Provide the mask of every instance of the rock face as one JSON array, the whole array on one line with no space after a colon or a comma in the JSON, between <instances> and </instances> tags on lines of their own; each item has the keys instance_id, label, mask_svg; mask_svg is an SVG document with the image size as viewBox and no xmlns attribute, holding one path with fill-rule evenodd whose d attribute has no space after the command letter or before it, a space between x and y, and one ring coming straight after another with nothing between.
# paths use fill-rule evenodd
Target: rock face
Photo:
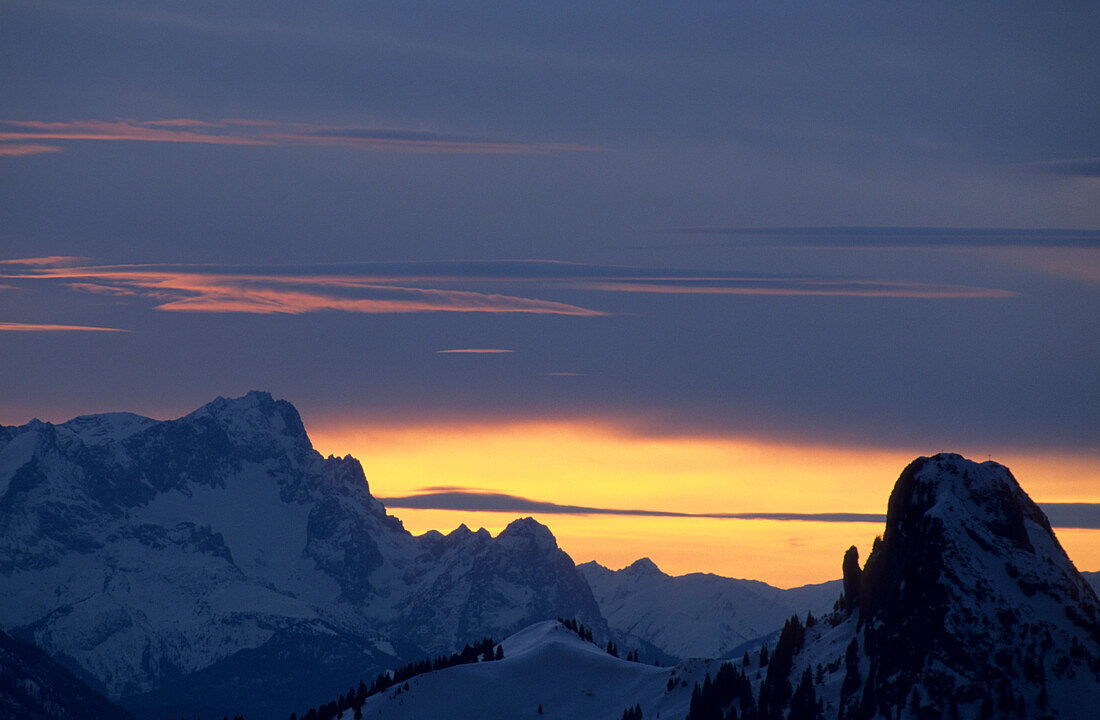
<instances>
[{"instance_id":1,"label":"rock face","mask_svg":"<svg viewBox=\"0 0 1100 720\"><path fill-rule=\"evenodd\" d=\"M864 672L858 690L839 698L843 716L869 718L900 707L908 717L1086 717L1100 705L1100 601L1060 547L1043 512L1026 495L1008 469L996 462L974 463L952 453L917 459L905 469L890 496L885 534L876 542L859 579L859 594L852 611Z\"/></svg>"},{"instance_id":2,"label":"rock face","mask_svg":"<svg viewBox=\"0 0 1100 720\"><path fill-rule=\"evenodd\" d=\"M647 557L621 570L613 571L594 562L577 566L589 583L619 647L641 649L643 657L653 656L665 662L691 658L717 658L726 656L743 644L773 633L793 614L805 616L808 611L820 616L831 611L841 592L841 583L836 581L783 590L759 581L736 579L701 573L673 576L664 573Z\"/></svg>"},{"instance_id":3,"label":"rock face","mask_svg":"<svg viewBox=\"0 0 1100 720\"><path fill-rule=\"evenodd\" d=\"M530 519L515 522L497 538L465 529L414 537L371 496L358 460L323 456L314 451L295 408L256 391L240 399L220 398L179 420L161 422L129 414L86 416L58 425L36 421L0 431L0 626L35 643L142 716L216 715L285 716L287 708L305 707L387 667L454 649L486 634L500 638L532 622L560 616L577 617L606 633L606 626L588 587L547 529Z\"/></svg>"}]
</instances>

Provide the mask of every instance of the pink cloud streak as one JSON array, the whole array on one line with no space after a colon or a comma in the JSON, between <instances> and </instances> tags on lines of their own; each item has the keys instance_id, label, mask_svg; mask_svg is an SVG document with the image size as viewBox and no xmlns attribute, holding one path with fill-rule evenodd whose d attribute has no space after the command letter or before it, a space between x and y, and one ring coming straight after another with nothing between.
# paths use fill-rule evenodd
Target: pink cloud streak
<instances>
[{"instance_id":1,"label":"pink cloud streak","mask_svg":"<svg viewBox=\"0 0 1100 720\"><path fill-rule=\"evenodd\" d=\"M105 327L72 325L5 322L0 321L0 332L6 331L25 332L81 331L102 332L129 332L129 330Z\"/></svg>"},{"instance_id":2,"label":"pink cloud streak","mask_svg":"<svg viewBox=\"0 0 1100 720\"><path fill-rule=\"evenodd\" d=\"M185 117L142 121L129 119L101 120L75 120L60 122L0 120L0 141L52 140L57 141L128 141L253 146L333 146L380 151L442 153L527 154L598 151L603 149L575 144L518 142L457 136L417 129L370 126L334 126L303 123L282 123L264 120L231 119L212 122ZM45 145L25 145L21 147L50 148Z\"/></svg>"},{"instance_id":3,"label":"pink cloud streak","mask_svg":"<svg viewBox=\"0 0 1100 720\"><path fill-rule=\"evenodd\" d=\"M714 286L661 282L597 281L572 284L575 288L598 291L665 294L729 295L852 297L951 299L1001 299L1017 296L1015 292L1001 289L950 285L929 285L918 283L865 282L806 280L753 280L744 280L744 285L730 285Z\"/></svg>"},{"instance_id":4,"label":"pink cloud streak","mask_svg":"<svg viewBox=\"0 0 1100 720\"><path fill-rule=\"evenodd\" d=\"M43 266L74 265L88 259L76 256L47 256L41 257L18 258L5 260L0 260L0 265L35 266Z\"/></svg>"},{"instance_id":5,"label":"pink cloud streak","mask_svg":"<svg viewBox=\"0 0 1100 720\"><path fill-rule=\"evenodd\" d=\"M51 145L28 143L10 144L4 143L0 143L0 157L17 157L53 153L62 151L61 147Z\"/></svg>"},{"instance_id":6,"label":"pink cloud streak","mask_svg":"<svg viewBox=\"0 0 1100 720\"><path fill-rule=\"evenodd\" d=\"M261 314L299 314L330 310L361 313L470 312L548 314L580 316L599 316L607 313L553 301L463 290L448 290L379 283L376 278L210 273L104 267L41 268L30 274L0 276L23 279L69 280L74 289L104 294L123 295L131 293L164 301L154 307L162 311L223 313L234 312ZM348 293L371 297L347 297Z\"/></svg>"}]
</instances>

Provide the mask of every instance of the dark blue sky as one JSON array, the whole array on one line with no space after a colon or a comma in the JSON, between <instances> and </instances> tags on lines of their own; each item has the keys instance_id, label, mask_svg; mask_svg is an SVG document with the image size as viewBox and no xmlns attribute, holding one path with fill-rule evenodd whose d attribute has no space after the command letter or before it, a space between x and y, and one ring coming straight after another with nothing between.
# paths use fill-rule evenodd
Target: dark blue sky
<instances>
[{"instance_id":1,"label":"dark blue sky","mask_svg":"<svg viewBox=\"0 0 1100 720\"><path fill-rule=\"evenodd\" d=\"M755 4L701 3L485 3L469 6L398 3L5 2L0 20L0 259L73 256L53 264L0 266L0 423L125 408L167 417L218 396L262 387L294 402L308 418L363 416L399 422L465 418L608 417L656 433L738 434L855 445L1053 449L1100 453L1100 160L1100 8L1094 3ZM127 331L25 330L42 325L110 327ZM437 354L462 347L514 350L497 354Z\"/></svg>"}]
</instances>

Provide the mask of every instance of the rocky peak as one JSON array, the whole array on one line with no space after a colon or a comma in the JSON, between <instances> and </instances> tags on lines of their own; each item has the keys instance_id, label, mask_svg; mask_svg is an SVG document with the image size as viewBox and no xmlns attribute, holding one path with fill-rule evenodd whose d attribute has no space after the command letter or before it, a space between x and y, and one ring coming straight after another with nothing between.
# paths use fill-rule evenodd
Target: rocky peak
<instances>
[{"instance_id":1,"label":"rocky peak","mask_svg":"<svg viewBox=\"0 0 1100 720\"><path fill-rule=\"evenodd\" d=\"M544 553L558 548L557 542L549 528L530 517L513 520L498 536L498 540L510 544L528 544L539 551Z\"/></svg>"},{"instance_id":2,"label":"rocky peak","mask_svg":"<svg viewBox=\"0 0 1100 720\"><path fill-rule=\"evenodd\" d=\"M272 437L288 441L293 445L313 449L298 412L292 404L284 400L275 400L270 393L254 390L239 398L219 397L182 418L181 422L209 419L226 431L233 444L244 446L257 442L270 444Z\"/></svg>"},{"instance_id":3,"label":"rocky peak","mask_svg":"<svg viewBox=\"0 0 1100 720\"><path fill-rule=\"evenodd\" d=\"M952 707L988 701L989 697L1027 712L1045 713L1046 684L1068 681L1081 672L1100 681L1100 601L1077 572L1056 539L1044 514L1029 498L1006 467L994 462L975 463L953 453L915 459L901 474L890 497L885 532L875 543L861 574L854 551L844 557L845 596L863 631L862 645L871 662L862 702L850 717L868 717L878 709L867 703L906 696L917 682L923 683L930 711L948 712Z\"/></svg>"},{"instance_id":4,"label":"rocky peak","mask_svg":"<svg viewBox=\"0 0 1100 720\"><path fill-rule=\"evenodd\" d=\"M1057 541L1043 512L1025 493L1006 466L990 461L978 464L955 454L946 453L914 460L900 476L890 496L884 535L876 542L860 579L860 605L865 615L896 608L895 590L906 584L910 594L932 590L942 578L966 580L966 572L976 552L1000 558L1002 563L1020 553L1040 562L1072 567Z\"/></svg>"},{"instance_id":5,"label":"rocky peak","mask_svg":"<svg viewBox=\"0 0 1100 720\"><path fill-rule=\"evenodd\" d=\"M665 575L653 561L649 557L644 557L637 560L622 571L636 577L649 576L663 576Z\"/></svg>"}]
</instances>

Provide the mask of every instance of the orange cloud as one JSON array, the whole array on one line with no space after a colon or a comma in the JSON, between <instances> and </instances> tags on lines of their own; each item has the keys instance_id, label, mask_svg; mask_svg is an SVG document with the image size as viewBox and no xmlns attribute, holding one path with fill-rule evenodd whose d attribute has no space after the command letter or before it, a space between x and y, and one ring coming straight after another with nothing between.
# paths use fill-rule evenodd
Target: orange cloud
<instances>
[{"instance_id":1,"label":"orange cloud","mask_svg":"<svg viewBox=\"0 0 1100 720\"><path fill-rule=\"evenodd\" d=\"M48 324L5 322L0 322L0 331L31 332L79 331L104 332L130 332L127 330L115 328L91 326Z\"/></svg>"},{"instance_id":2,"label":"orange cloud","mask_svg":"<svg viewBox=\"0 0 1100 720\"><path fill-rule=\"evenodd\" d=\"M544 290L571 290L667 294L829 296L877 298L1007 298L1016 295L1011 291L973 287L882 281L840 281L811 278L778 278L615 275L622 269L530 263L492 265L426 264L421 271L416 264L374 265L370 274L341 274L337 272L236 272L212 266L148 265L75 266L76 258L60 256L2 261L14 268L1 278L62 281L70 289L92 293L145 298L157 301L156 309L173 312L288 314L334 311L374 314L434 312L469 312L547 314L589 317L609 315L603 311L554 300L454 287L474 284L501 285ZM492 349L458 349L453 351L484 352Z\"/></svg>"},{"instance_id":3,"label":"orange cloud","mask_svg":"<svg viewBox=\"0 0 1100 720\"><path fill-rule=\"evenodd\" d=\"M241 135L225 135L152 127L131 120L102 121L96 120L76 120L64 122L16 121L0 121L0 139L5 141L35 139L71 140L130 141L246 145L270 145L274 143L260 139Z\"/></svg>"},{"instance_id":4,"label":"orange cloud","mask_svg":"<svg viewBox=\"0 0 1100 720\"><path fill-rule=\"evenodd\" d=\"M600 316L606 313L560 302L463 290L434 289L379 282L373 277L290 276L257 274L206 273L194 271L171 271L119 266L41 268L30 274L5 276L26 279L74 280L78 289L119 294L137 290L137 294L165 301L155 306L160 310L182 312L239 312L261 314L298 314L330 310L363 313L468 312L546 314L581 316Z\"/></svg>"},{"instance_id":5,"label":"orange cloud","mask_svg":"<svg viewBox=\"0 0 1100 720\"><path fill-rule=\"evenodd\" d=\"M138 121L129 119L101 120L76 120L56 122L0 120L0 141L54 140L59 141L129 141L250 146L335 146L367 150L406 152L505 154L533 154L600 151L601 148L573 144L507 141L450 134L418 129L371 126L336 126L237 119L212 122L186 118Z\"/></svg>"}]
</instances>

